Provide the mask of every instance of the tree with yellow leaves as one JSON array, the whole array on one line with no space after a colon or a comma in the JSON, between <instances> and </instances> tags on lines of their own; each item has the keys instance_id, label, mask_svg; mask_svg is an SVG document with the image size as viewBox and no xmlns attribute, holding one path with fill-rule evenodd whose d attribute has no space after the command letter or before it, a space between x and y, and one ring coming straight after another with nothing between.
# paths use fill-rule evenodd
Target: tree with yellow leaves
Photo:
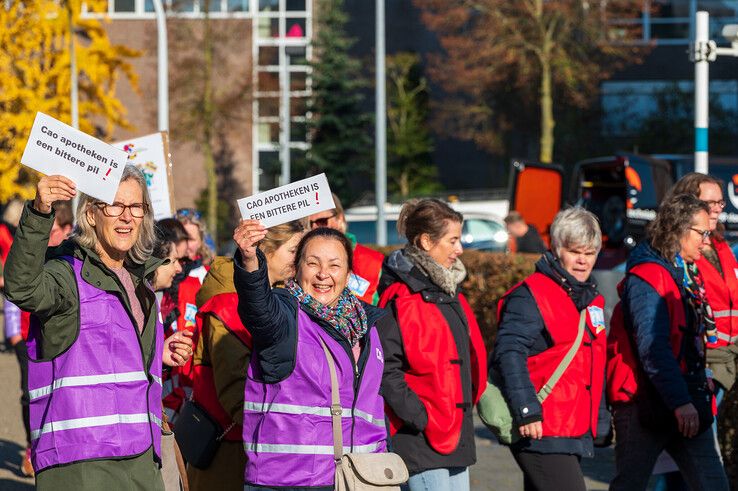
<instances>
[{"instance_id":1,"label":"tree with yellow leaves","mask_svg":"<svg viewBox=\"0 0 738 491\"><path fill-rule=\"evenodd\" d=\"M0 2L0 203L15 196L26 198L31 196L38 176L35 172L21 165L20 160L37 111L40 111L67 123L71 122L71 77L70 36L74 35L78 72L80 130L103 139L109 137L116 126L130 128L125 108L116 96L116 85L121 75L127 78L133 87L137 87L137 78L128 59L140 55L137 51L111 43L102 24L104 17L92 13L105 11L106 0L14 0L10 2ZM86 13L82 14L83 3Z\"/></svg>"}]
</instances>

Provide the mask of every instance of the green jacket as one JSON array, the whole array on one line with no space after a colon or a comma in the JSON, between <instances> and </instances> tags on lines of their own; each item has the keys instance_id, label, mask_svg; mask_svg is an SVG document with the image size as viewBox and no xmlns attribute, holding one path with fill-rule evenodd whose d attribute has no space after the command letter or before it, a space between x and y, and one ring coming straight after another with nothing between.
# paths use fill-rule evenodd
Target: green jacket
<instances>
[{"instance_id":1,"label":"green jacket","mask_svg":"<svg viewBox=\"0 0 738 491\"><path fill-rule=\"evenodd\" d=\"M118 296L129 315L133 319L130 303L124 288L115 274L106 267L96 252L78 245L73 239L68 239L56 248L47 248L49 234L54 222L54 213L42 214L32 208L32 203L28 202L25 207L5 267L5 291L8 298L20 308L35 314L41 323L41 359L49 360L59 355L74 343L79 333L79 295L72 267L60 256L72 256L83 261L81 273L84 280L95 287ZM139 336L145 364L148 365L154 339L156 318L158 310L154 295L145 280L164 260L152 258L144 264L126 264L126 268L131 274L141 306L145 316L144 330Z\"/></svg>"}]
</instances>

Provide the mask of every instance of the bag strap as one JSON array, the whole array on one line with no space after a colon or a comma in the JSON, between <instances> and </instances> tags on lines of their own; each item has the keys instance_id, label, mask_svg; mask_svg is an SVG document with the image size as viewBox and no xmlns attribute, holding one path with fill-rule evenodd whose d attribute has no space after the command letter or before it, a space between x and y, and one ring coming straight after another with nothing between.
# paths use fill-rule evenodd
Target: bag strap
<instances>
[{"instance_id":1,"label":"bag strap","mask_svg":"<svg viewBox=\"0 0 738 491\"><path fill-rule=\"evenodd\" d=\"M586 319L586 309L583 309L580 314L577 336L574 342L562 360L546 383L541 388L537 394L538 401L542 403L548 397L559 380L572 361L580 347L583 338Z\"/></svg>"},{"instance_id":2,"label":"bag strap","mask_svg":"<svg viewBox=\"0 0 738 491\"><path fill-rule=\"evenodd\" d=\"M330 411L332 419L332 423L334 450L334 458L337 464L341 461L343 453L342 430L341 418L342 414L335 363L327 346L319 336L319 340L323 349L329 367L331 383L331 404Z\"/></svg>"}]
</instances>

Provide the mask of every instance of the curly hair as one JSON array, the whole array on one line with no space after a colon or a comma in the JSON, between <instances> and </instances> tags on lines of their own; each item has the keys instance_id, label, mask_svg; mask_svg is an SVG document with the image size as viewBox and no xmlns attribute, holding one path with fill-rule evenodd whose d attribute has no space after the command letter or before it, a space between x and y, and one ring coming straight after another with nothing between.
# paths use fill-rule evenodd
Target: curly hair
<instances>
[{"instance_id":1,"label":"curly hair","mask_svg":"<svg viewBox=\"0 0 738 491\"><path fill-rule=\"evenodd\" d=\"M695 215L702 211L709 213L709 205L690 194L679 194L666 197L659 207L655 220L647 226L647 235L650 245L671 263L680 249L680 241L693 225Z\"/></svg>"}]
</instances>

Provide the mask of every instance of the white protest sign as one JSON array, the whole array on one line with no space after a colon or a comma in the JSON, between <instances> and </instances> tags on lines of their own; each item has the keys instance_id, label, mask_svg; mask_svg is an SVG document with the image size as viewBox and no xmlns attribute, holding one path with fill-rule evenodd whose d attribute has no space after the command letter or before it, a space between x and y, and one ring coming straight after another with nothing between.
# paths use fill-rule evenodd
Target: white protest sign
<instances>
[{"instance_id":1,"label":"white protest sign","mask_svg":"<svg viewBox=\"0 0 738 491\"><path fill-rule=\"evenodd\" d=\"M154 218L157 220L173 216L175 209L173 195L171 154L170 156L167 132L158 132L150 135L114 143L114 147L124 150L128 154L127 163L134 165L141 170L145 178L152 203Z\"/></svg>"},{"instance_id":2,"label":"white protest sign","mask_svg":"<svg viewBox=\"0 0 738 491\"><path fill-rule=\"evenodd\" d=\"M74 181L78 190L109 204L113 202L127 157L125 152L69 126L43 113L38 111L20 163L47 175L62 175Z\"/></svg>"},{"instance_id":3,"label":"white protest sign","mask_svg":"<svg viewBox=\"0 0 738 491\"><path fill-rule=\"evenodd\" d=\"M305 217L315 213L335 208L330 188L325 174L315 176L248 197L237 201L243 219L258 219L266 228Z\"/></svg>"}]
</instances>

